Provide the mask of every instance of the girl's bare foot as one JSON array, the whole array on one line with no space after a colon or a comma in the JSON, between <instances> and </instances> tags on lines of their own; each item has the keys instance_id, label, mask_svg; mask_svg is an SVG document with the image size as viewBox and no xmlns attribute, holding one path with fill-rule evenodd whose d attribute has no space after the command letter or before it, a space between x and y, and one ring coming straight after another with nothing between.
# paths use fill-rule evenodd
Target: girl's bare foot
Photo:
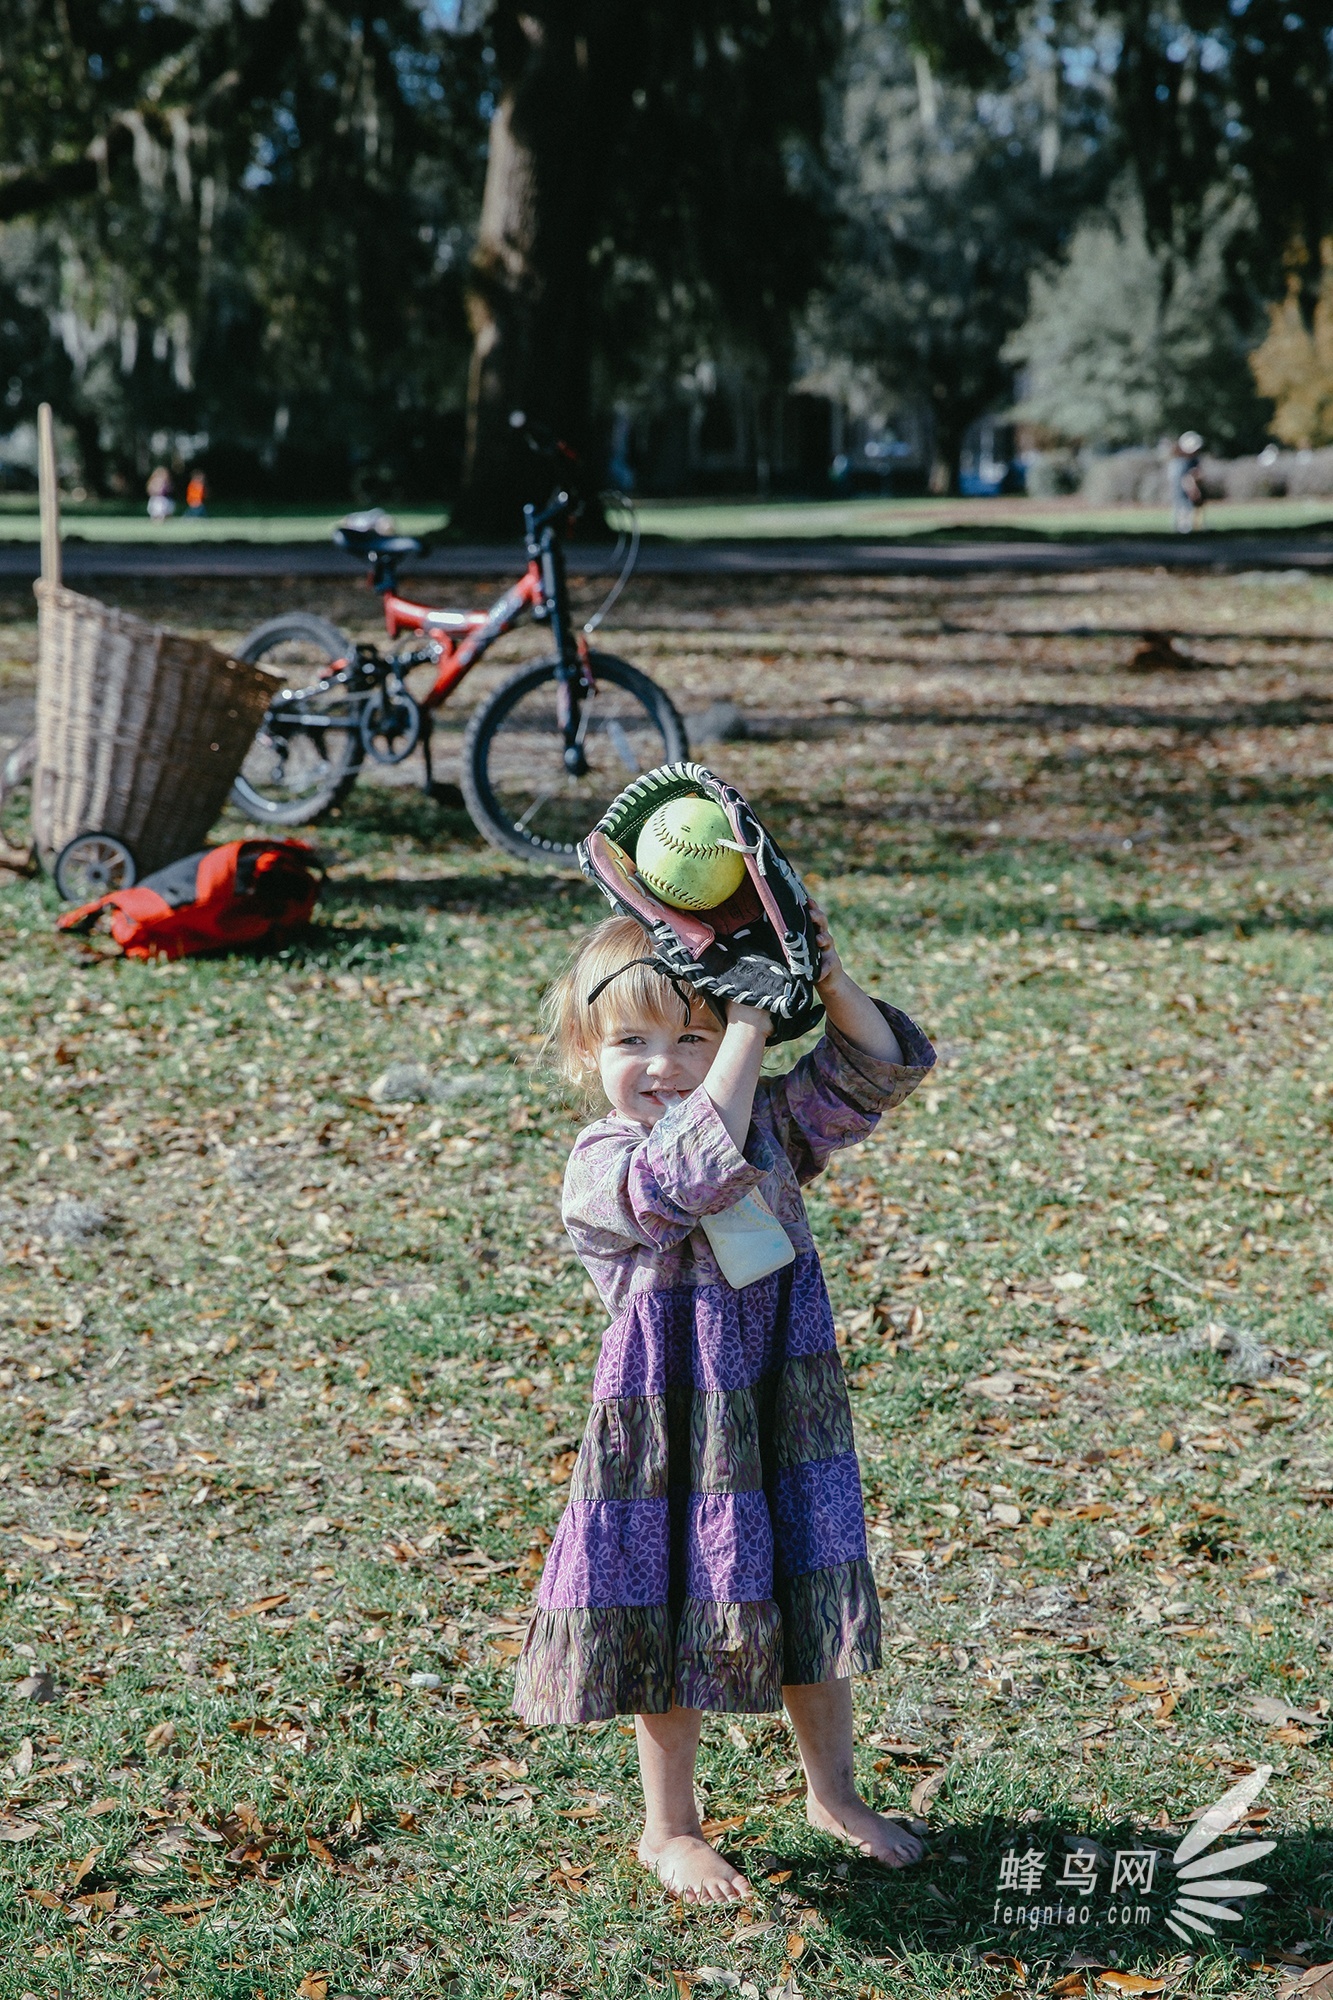
<instances>
[{"instance_id":1,"label":"girl's bare foot","mask_svg":"<svg viewBox=\"0 0 1333 2000\"><path fill-rule=\"evenodd\" d=\"M680 1835L653 1844L645 1833L637 1851L640 1862L655 1874L668 1891L691 1903L725 1903L749 1897L753 1892L747 1878L732 1866L700 1835Z\"/></svg>"},{"instance_id":2,"label":"girl's bare foot","mask_svg":"<svg viewBox=\"0 0 1333 2000\"><path fill-rule=\"evenodd\" d=\"M918 1862L924 1854L924 1844L900 1822L877 1813L855 1795L830 1809L811 1796L807 1797L807 1819L813 1827L842 1839L867 1857L889 1868L902 1868Z\"/></svg>"}]
</instances>

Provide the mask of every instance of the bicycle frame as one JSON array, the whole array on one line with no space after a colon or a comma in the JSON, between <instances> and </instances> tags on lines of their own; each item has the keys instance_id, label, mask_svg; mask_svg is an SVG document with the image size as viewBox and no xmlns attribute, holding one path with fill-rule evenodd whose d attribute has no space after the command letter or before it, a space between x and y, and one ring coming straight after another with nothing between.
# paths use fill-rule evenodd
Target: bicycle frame
<instances>
[{"instance_id":1,"label":"bicycle frame","mask_svg":"<svg viewBox=\"0 0 1333 2000\"><path fill-rule=\"evenodd\" d=\"M431 641L431 656L438 675L419 705L429 711L443 703L495 641L510 630L527 614L551 626L555 647L567 671L568 681L590 685L585 635L571 630L561 531L574 506L569 493L558 492L539 515L531 505L525 508L527 572L486 611L458 612L439 609L399 595L391 566L377 586L383 593L386 630L390 639L418 630Z\"/></svg>"}]
</instances>

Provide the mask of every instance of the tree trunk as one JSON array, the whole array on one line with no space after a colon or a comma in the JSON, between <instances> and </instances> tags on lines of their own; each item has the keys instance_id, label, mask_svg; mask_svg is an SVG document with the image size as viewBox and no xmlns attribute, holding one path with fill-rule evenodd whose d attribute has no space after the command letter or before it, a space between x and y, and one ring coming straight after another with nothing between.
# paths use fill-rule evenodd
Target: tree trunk
<instances>
[{"instance_id":1,"label":"tree trunk","mask_svg":"<svg viewBox=\"0 0 1333 2000\"><path fill-rule=\"evenodd\" d=\"M551 464L533 454L509 422L517 409L584 454L589 441L589 255L592 225L588 164L591 157L586 6L582 0L503 0L493 24L500 92L490 128L489 155L478 241L472 263L468 313L473 335L462 490L454 524L471 536L508 539L520 531L523 502L543 498L559 474Z\"/></svg>"},{"instance_id":2,"label":"tree trunk","mask_svg":"<svg viewBox=\"0 0 1333 2000\"><path fill-rule=\"evenodd\" d=\"M945 387L935 392L933 413L934 425L933 456L931 487L933 493L957 497L961 489L961 454L966 433L974 414L969 407L961 407Z\"/></svg>"}]
</instances>

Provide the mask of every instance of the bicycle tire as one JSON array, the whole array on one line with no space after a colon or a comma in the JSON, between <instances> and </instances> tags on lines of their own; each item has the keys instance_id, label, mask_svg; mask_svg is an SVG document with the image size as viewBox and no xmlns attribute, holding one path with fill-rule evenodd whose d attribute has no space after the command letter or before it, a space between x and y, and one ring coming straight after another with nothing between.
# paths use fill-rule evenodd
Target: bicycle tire
<instances>
[{"instance_id":1,"label":"bicycle tire","mask_svg":"<svg viewBox=\"0 0 1333 2000\"><path fill-rule=\"evenodd\" d=\"M317 755L313 734L304 735L312 761L311 783L293 799L265 795L246 768L261 759L267 749L262 725L231 790L231 801L248 819L270 825L293 825L313 823L342 801L356 780L365 754L357 726L325 732L320 740L334 748L334 756ZM350 658L353 644L335 625L315 614L297 612L278 615L255 627L237 647L235 657L250 664L261 664L287 646L316 651L328 663ZM302 670L311 674L310 664Z\"/></svg>"},{"instance_id":2,"label":"bicycle tire","mask_svg":"<svg viewBox=\"0 0 1333 2000\"><path fill-rule=\"evenodd\" d=\"M586 699L584 748L590 759L587 775L576 778L563 770L563 740L555 717L558 660L549 657L511 676L472 716L463 739L461 775L463 793L473 823L492 846L533 865L577 872L576 846L626 784L644 770L689 757L685 724L666 692L641 671L615 656L593 652L588 657L595 684L619 692L618 712L596 710L597 694ZM514 809L531 788L543 785L540 820L535 804L519 815ZM531 706L523 719L517 713L525 703Z\"/></svg>"}]
</instances>

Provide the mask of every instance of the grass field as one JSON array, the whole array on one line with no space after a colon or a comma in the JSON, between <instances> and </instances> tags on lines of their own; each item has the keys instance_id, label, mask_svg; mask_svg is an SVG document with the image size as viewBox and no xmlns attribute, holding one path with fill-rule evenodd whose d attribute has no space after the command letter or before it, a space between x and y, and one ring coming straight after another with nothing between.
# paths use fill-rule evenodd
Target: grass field
<instances>
[{"instance_id":1,"label":"grass field","mask_svg":"<svg viewBox=\"0 0 1333 2000\"><path fill-rule=\"evenodd\" d=\"M709 1816L759 1885L748 1914L682 1912L636 1867L631 1725L528 1732L507 1708L527 1600L566 1493L603 1319L558 1229L558 1178L577 1120L533 1062L537 995L595 905L582 885L524 874L412 790L362 787L319 833L333 866L310 939L276 956L145 967L55 936L47 888L0 877L2 1430L0 1997L167 1994L214 2000L401 1996L993 1996L1052 1992L1274 1993L1279 1972L1333 1958L1333 1815L1325 1745L1333 1684L1330 990L1333 986L1333 589L1314 580L1129 576L956 582L642 585L611 639L696 713L728 696L746 733L704 754L748 790L823 891L854 971L923 1022L943 1058L929 1085L810 1192L850 1377L886 1632L885 1670L857 1687L863 1783L897 1809L931 1778L929 1860L887 1879L803 1826L792 1736L778 1716L710 1726L700 1767ZM1275 1771L1247 1826L1277 1840L1259 1907L1190 1954L1157 1923L1130 1935L1104 1921L1028 1935L995 1921L1003 1854L1034 1849L1057 1882L1072 1838L1172 1849L1189 1818L1261 1761ZM127 593L131 605L226 637L282 603L206 584ZM11 693L31 668L30 596L0 596L0 652ZM1166 625L1196 668L1142 677L1125 670L1134 634ZM372 1082L396 1061L429 1065L434 1102L377 1103ZM367 624L374 602L348 588L319 607Z\"/></svg>"},{"instance_id":2,"label":"grass field","mask_svg":"<svg viewBox=\"0 0 1333 2000\"><path fill-rule=\"evenodd\" d=\"M638 509L645 534L671 539L882 538L1021 534L1047 538L1170 533L1172 523L1168 508L1134 505L1094 508L1078 500L1030 500L1020 496L990 499L715 500L643 501ZM164 524L152 523L138 504L91 502L65 505L62 517L66 537L88 541L133 542L156 546L237 541L269 542L325 542L345 508L275 507L218 504L203 518L176 517ZM1333 499L1274 499L1249 503L1217 502L1207 507L1206 529L1225 532L1286 531L1333 524ZM0 497L0 541L38 541L41 529L34 501L25 495ZM422 535L447 523L449 510L389 505L399 532Z\"/></svg>"}]
</instances>

